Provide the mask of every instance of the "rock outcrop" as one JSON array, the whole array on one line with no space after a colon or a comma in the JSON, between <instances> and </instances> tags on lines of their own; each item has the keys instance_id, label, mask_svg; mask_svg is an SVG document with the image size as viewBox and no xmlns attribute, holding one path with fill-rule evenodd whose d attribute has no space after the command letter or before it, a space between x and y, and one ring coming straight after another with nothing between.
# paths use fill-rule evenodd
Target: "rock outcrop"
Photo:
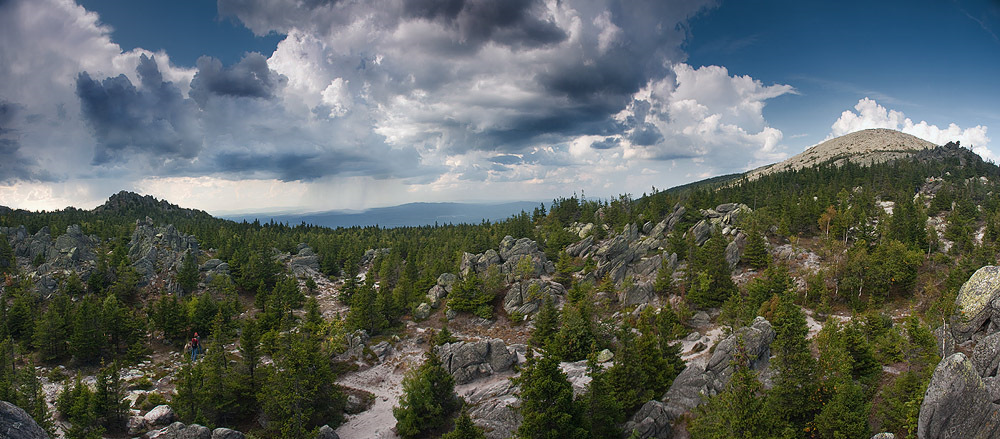
<instances>
[{"instance_id":1,"label":"rock outcrop","mask_svg":"<svg viewBox=\"0 0 1000 439\"><path fill-rule=\"evenodd\" d=\"M466 401L472 406L469 412L475 424L484 428L487 439L506 439L514 436L523 419L519 412L520 401L516 395L518 388L509 380L501 380L496 383L474 391L471 395L465 396Z\"/></svg>"},{"instance_id":2,"label":"rock outcrop","mask_svg":"<svg viewBox=\"0 0 1000 439\"><path fill-rule=\"evenodd\" d=\"M48 439L48 435L23 409L5 401L0 401L0 437L8 439Z\"/></svg>"},{"instance_id":3,"label":"rock outcrop","mask_svg":"<svg viewBox=\"0 0 1000 439\"><path fill-rule=\"evenodd\" d=\"M921 406L918 421L918 439L942 438L992 438L1000 436L1000 404L995 403L997 387L996 377L983 378L972 362L962 353L955 353L939 363L935 370Z\"/></svg>"},{"instance_id":4,"label":"rock outcrop","mask_svg":"<svg viewBox=\"0 0 1000 439\"><path fill-rule=\"evenodd\" d=\"M436 308L440 306L441 300L451 293L453 287L457 280L457 276L450 273L442 273L438 278L436 284L426 293L427 302L432 308Z\"/></svg>"},{"instance_id":5,"label":"rock outcrop","mask_svg":"<svg viewBox=\"0 0 1000 439\"><path fill-rule=\"evenodd\" d=\"M498 250L490 249L483 253L479 254L463 253L460 269L463 276L473 273L481 275L486 274L490 266L498 265L499 273L503 275L508 283L517 280L517 268L522 259L529 258L532 269L532 274L537 277L542 275L555 273L555 264L548 260L544 253L539 248L538 243L527 238L515 239L508 235L501 242Z\"/></svg>"},{"instance_id":6,"label":"rock outcrop","mask_svg":"<svg viewBox=\"0 0 1000 439\"><path fill-rule=\"evenodd\" d=\"M199 251L197 239L193 236L180 233L172 224L164 227L155 227L152 220L148 217L143 220L138 220L129 245L128 256L134 267L141 277L140 285L145 285L157 274L179 269L185 255L190 251L197 255Z\"/></svg>"},{"instance_id":7,"label":"rock outcrop","mask_svg":"<svg viewBox=\"0 0 1000 439\"><path fill-rule=\"evenodd\" d=\"M995 332L1000 329L1000 308L994 305L994 301L1000 296L1000 267L994 266L986 266L977 270L961 288L955 302L955 311L951 323L953 336L960 343L972 339L975 334L981 335Z\"/></svg>"},{"instance_id":8,"label":"rock outcrop","mask_svg":"<svg viewBox=\"0 0 1000 439\"><path fill-rule=\"evenodd\" d=\"M57 278L67 275L72 272L78 273L82 280L87 280L96 266L96 258L95 249L100 241L94 236L83 235L80 225L69 225L65 233L53 240L48 227L43 227L34 234L29 234L25 226L13 227L0 227L0 235L6 236L19 265L29 267L37 261L43 262L28 271L38 291L44 294L53 293L58 286Z\"/></svg>"},{"instance_id":9,"label":"rock outcrop","mask_svg":"<svg viewBox=\"0 0 1000 439\"><path fill-rule=\"evenodd\" d=\"M737 348L741 343L750 362L748 366L757 371L764 370L769 365L770 353L770 346L774 339L775 333L770 323L762 317L757 317L751 325L739 329L716 345L714 353L705 365L694 363L689 365L675 378L673 383L661 401L651 401L644 405L625 425L625 432L638 431L641 438L656 438L671 437L669 427L673 421L703 402L705 396L711 396L723 391L735 370L732 362Z\"/></svg>"},{"instance_id":10,"label":"rock outcrop","mask_svg":"<svg viewBox=\"0 0 1000 439\"><path fill-rule=\"evenodd\" d=\"M145 437L149 439L213 439L213 431L207 427L196 424L186 425L178 421L173 423L168 426L158 430L147 433Z\"/></svg>"},{"instance_id":11,"label":"rock outcrop","mask_svg":"<svg viewBox=\"0 0 1000 439\"><path fill-rule=\"evenodd\" d=\"M310 276L320 272L319 257L311 247L301 242L297 249L297 253L291 257L288 266L296 277Z\"/></svg>"},{"instance_id":12,"label":"rock outcrop","mask_svg":"<svg viewBox=\"0 0 1000 439\"><path fill-rule=\"evenodd\" d=\"M537 312L541 307L546 299L551 301L557 304L566 293L565 288L560 283L538 279L533 279L526 281L522 281L516 282L510 286L505 296L503 304L504 308L508 315L516 313L523 315L528 315Z\"/></svg>"},{"instance_id":13,"label":"rock outcrop","mask_svg":"<svg viewBox=\"0 0 1000 439\"><path fill-rule=\"evenodd\" d=\"M436 348L446 370L454 376L456 384L465 384L480 378L486 377L495 373L509 370L517 361L517 355L508 348L502 339L491 339L472 342L461 341L440 346Z\"/></svg>"}]
</instances>

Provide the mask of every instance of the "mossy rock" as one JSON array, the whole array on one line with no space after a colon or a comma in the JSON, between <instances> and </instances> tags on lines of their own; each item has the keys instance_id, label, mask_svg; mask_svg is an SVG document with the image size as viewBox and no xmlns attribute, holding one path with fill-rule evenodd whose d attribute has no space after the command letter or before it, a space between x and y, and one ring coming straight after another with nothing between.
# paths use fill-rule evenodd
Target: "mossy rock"
<instances>
[{"instance_id":1,"label":"mossy rock","mask_svg":"<svg viewBox=\"0 0 1000 439\"><path fill-rule=\"evenodd\" d=\"M955 302L955 314L952 320L954 334L959 341L968 340L984 323L991 316L990 302L1000 294L1000 267L994 266L985 266L976 271L961 288Z\"/></svg>"}]
</instances>

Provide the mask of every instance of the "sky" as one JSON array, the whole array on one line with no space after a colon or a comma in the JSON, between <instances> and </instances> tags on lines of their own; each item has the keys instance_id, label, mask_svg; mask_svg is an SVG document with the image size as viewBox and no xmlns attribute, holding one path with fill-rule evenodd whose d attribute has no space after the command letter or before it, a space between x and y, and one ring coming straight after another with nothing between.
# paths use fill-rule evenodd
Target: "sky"
<instances>
[{"instance_id":1,"label":"sky","mask_svg":"<svg viewBox=\"0 0 1000 439\"><path fill-rule=\"evenodd\" d=\"M939 144L955 140L996 163L1000 148L989 129L1000 125L1000 0L841 2L690 0L385 0L380 2L305 0L132 1L116 0L0 0L0 205L26 209L93 208L121 189L138 192L215 214L355 210L414 202L548 200L577 193L591 198L643 193L780 161L826 139L867 128L894 128Z\"/></svg>"}]
</instances>

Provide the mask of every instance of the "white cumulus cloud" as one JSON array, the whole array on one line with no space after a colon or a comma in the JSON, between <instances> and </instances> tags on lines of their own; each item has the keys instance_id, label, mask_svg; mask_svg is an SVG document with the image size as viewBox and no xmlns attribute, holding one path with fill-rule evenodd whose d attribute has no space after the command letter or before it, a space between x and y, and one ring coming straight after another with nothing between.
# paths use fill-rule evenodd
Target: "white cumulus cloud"
<instances>
[{"instance_id":1,"label":"white cumulus cloud","mask_svg":"<svg viewBox=\"0 0 1000 439\"><path fill-rule=\"evenodd\" d=\"M990 139L987 134L988 127L980 125L963 129L954 123L950 123L945 129L924 121L915 123L902 112L889 109L866 97L860 100L854 107L856 111L845 110L832 126L827 139L866 129L877 128L886 128L900 131L940 145L953 141L958 141L964 146L971 149L984 158L997 162L997 157L989 147Z\"/></svg>"}]
</instances>

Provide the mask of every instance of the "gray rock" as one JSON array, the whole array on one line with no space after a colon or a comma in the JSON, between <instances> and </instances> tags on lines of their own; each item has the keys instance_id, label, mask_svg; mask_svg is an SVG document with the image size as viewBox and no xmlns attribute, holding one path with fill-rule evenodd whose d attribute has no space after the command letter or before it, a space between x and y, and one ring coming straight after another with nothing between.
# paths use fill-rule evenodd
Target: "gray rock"
<instances>
[{"instance_id":1,"label":"gray rock","mask_svg":"<svg viewBox=\"0 0 1000 439\"><path fill-rule=\"evenodd\" d=\"M148 412L143 417L145 422L148 427L151 427L170 424L176 417L174 410L169 405L158 405Z\"/></svg>"},{"instance_id":2,"label":"gray rock","mask_svg":"<svg viewBox=\"0 0 1000 439\"><path fill-rule=\"evenodd\" d=\"M227 428L217 428L212 431L211 439L245 439L245 435L241 432Z\"/></svg>"},{"instance_id":3,"label":"gray rock","mask_svg":"<svg viewBox=\"0 0 1000 439\"><path fill-rule=\"evenodd\" d=\"M136 220L136 227L129 242L128 256L134 267L141 277L139 286L144 286L159 272L163 272L179 268L184 256L190 251L197 255L199 251L197 239L192 236L179 233L172 224L165 227L154 227L152 220L148 217L144 220Z\"/></svg>"},{"instance_id":4,"label":"gray rock","mask_svg":"<svg viewBox=\"0 0 1000 439\"><path fill-rule=\"evenodd\" d=\"M128 435L133 436L139 435L147 430L147 427L144 418L140 416L133 416L128 419L126 426L126 431Z\"/></svg>"},{"instance_id":5,"label":"gray rock","mask_svg":"<svg viewBox=\"0 0 1000 439\"><path fill-rule=\"evenodd\" d=\"M712 227L709 222L705 220L701 220L692 227L689 232L693 237L696 245L700 246L706 242L710 238L711 234Z\"/></svg>"},{"instance_id":6,"label":"gray rock","mask_svg":"<svg viewBox=\"0 0 1000 439\"><path fill-rule=\"evenodd\" d=\"M932 331L937 341L938 353L941 358L946 358L955 352L956 341L947 325L943 325Z\"/></svg>"},{"instance_id":7,"label":"gray rock","mask_svg":"<svg viewBox=\"0 0 1000 439\"><path fill-rule=\"evenodd\" d=\"M619 301L624 306L631 306L647 304L652 301L655 297L652 286L652 282L633 283L629 288L620 293Z\"/></svg>"},{"instance_id":8,"label":"gray rock","mask_svg":"<svg viewBox=\"0 0 1000 439\"><path fill-rule=\"evenodd\" d=\"M298 251L296 255L291 257L289 261L289 267L296 276L301 276L313 273L319 273L320 269L319 260L319 256L309 247L303 243L299 245Z\"/></svg>"},{"instance_id":9,"label":"gray rock","mask_svg":"<svg viewBox=\"0 0 1000 439\"><path fill-rule=\"evenodd\" d=\"M555 272L555 264L547 259L544 253L540 251L537 242L525 238L517 239L507 236L500 242L500 252L490 249L481 254L463 253L460 269L463 276L467 276L471 273L483 275L488 272L490 266L496 265L507 282L514 282L517 277L517 266L523 258L530 258L533 270L532 275L536 277L546 274L551 274Z\"/></svg>"},{"instance_id":10,"label":"gray rock","mask_svg":"<svg viewBox=\"0 0 1000 439\"><path fill-rule=\"evenodd\" d=\"M651 400L644 404L626 423L624 427L624 437L636 437L644 439L649 438L658 438L667 439L673 436L671 424L673 419L670 416L664 403L656 400Z\"/></svg>"},{"instance_id":11,"label":"gray rock","mask_svg":"<svg viewBox=\"0 0 1000 439\"><path fill-rule=\"evenodd\" d=\"M551 300L557 304L566 293L565 287L556 282L546 281L539 279L533 279L526 281L522 281L516 282L510 286L504 298L504 308L508 315L515 313L523 315L529 315L538 311L541 307L546 299Z\"/></svg>"},{"instance_id":12,"label":"gray rock","mask_svg":"<svg viewBox=\"0 0 1000 439\"><path fill-rule=\"evenodd\" d=\"M465 398L471 406L469 413L475 424L484 428L486 437L490 439L505 439L513 437L522 422L522 418L519 412L520 401L516 395L517 387L512 384L510 380L501 380L496 383L476 390Z\"/></svg>"},{"instance_id":13,"label":"gray rock","mask_svg":"<svg viewBox=\"0 0 1000 439\"><path fill-rule=\"evenodd\" d=\"M147 433L148 439L212 439L212 430L206 427L196 424L186 425L180 422L175 422L161 429Z\"/></svg>"},{"instance_id":14,"label":"gray rock","mask_svg":"<svg viewBox=\"0 0 1000 439\"><path fill-rule=\"evenodd\" d=\"M393 350L392 345L387 341L383 341L371 346L372 352L378 357L380 361L384 360L387 356L391 354Z\"/></svg>"},{"instance_id":15,"label":"gray rock","mask_svg":"<svg viewBox=\"0 0 1000 439\"><path fill-rule=\"evenodd\" d=\"M441 286L445 291L447 293L451 293L453 286L457 280L457 276L453 274L449 273L442 273L437 280L437 286Z\"/></svg>"},{"instance_id":16,"label":"gray rock","mask_svg":"<svg viewBox=\"0 0 1000 439\"><path fill-rule=\"evenodd\" d=\"M440 346L436 348L446 370L455 377L456 384L465 384L480 378L508 370L517 362L517 355L509 350L500 338L473 342L461 341Z\"/></svg>"},{"instance_id":17,"label":"gray rock","mask_svg":"<svg viewBox=\"0 0 1000 439\"><path fill-rule=\"evenodd\" d=\"M592 235L584 238L577 242L566 247L565 251L569 256L574 257L584 257L589 251L593 245L594 241L594 237Z\"/></svg>"},{"instance_id":18,"label":"gray rock","mask_svg":"<svg viewBox=\"0 0 1000 439\"><path fill-rule=\"evenodd\" d=\"M1000 296L1000 267L994 266L985 266L976 271L961 288L955 302L955 313L952 318L952 333L958 343L971 339L974 334L987 325L987 321L992 315L991 302Z\"/></svg>"},{"instance_id":19,"label":"gray rock","mask_svg":"<svg viewBox=\"0 0 1000 439\"><path fill-rule=\"evenodd\" d=\"M323 425L319 430L316 439L340 439L339 435L328 425Z\"/></svg>"},{"instance_id":20,"label":"gray rock","mask_svg":"<svg viewBox=\"0 0 1000 439\"><path fill-rule=\"evenodd\" d=\"M709 314L704 311L699 311L688 321L689 325L696 328L701 328L709 326L711 323Z\"/></svg>"},{"instance_id":21,"label":"gray rock","mask_svg":"<svg viewBox=\"0 0 1000 439\"><path fill-rule=\"evenodd\" d=\"M995 403L990 390L970 360L962 353L955 353L939 363L932 377L919 412L917 437L921 439L938 438L992 438L1000 436L1000 405Z\"/></svg>"},{"instance_id":22,"label":"gray rock","mask_svg":"<svg viewBox=\"0 0 1000 439\"><path fill-rule=\"evenodd\" d=\"M715 211L721 214L725 214L735 210L740 206L736 203L724 203L726 204L721 204L716 207Z\"/></svg>"},{"instance_id":23,"label":"gray rock","mask_svg":"<svg viewBox=\"0 0 1000 439\"><path fill-rule=\"evenodd\" d=\"M1000 368L1000 332L990 335L980 340L973 350L971 360L981 377L997 377L998 368Z\"/></svg>"},{"instance_id":24,"label":"gray rock","mask_svg":"<svg viewBox=\"0 0 1000 439\"><path fill-rule=\"evenodd\" d=\"M749 367L760 372L768 367L770 355L770 344L774 341L775 333L769 322L762 317L757 317L751 325L737 330L727 338L719 342L712 356L705 365L694 363L687 366L675 379L663 399L671 420L676 419L703 402L705 396L715 395L724 389L734 371L732 363L734 353L741 339L750 362Z\"/></svg>"},{"instance_id":25,"label":"gray rock","mask_svg":"<svg viewBox=\"0 0 1000 439\"><path fill-rule=\"evenodd\" d=\"M429 317L432 308L430 303L420 303L414 311L413 317L417 320L423 320Z\"/></svg>"},{"instance_id":26,"label":"gray rock","mask_svg":"<svg viewBox=\"0 0 1000 439\"><path fill-rule=\"evenodd\" d=\"M433 308L437 308L440 304L442 299L447 296L448 292L440 285L435 285L430 289L426 295L427 300L429 305Z\"/></svg>"},{"instance_id":27,"label":"gray rock","mask_svg":"<svg viewBox=\"0 0 1000 439\"><path fill-rule=\"evenodd\" d=\"M746 244L746 237L744 233L739 233L736 238L727 245L725 252L725 259L731 268L735 268L740 261Z\"/></svg>"},{"instance_id":28,"label":"gray rock","mask_svg":"<svg viewBox=\"0 0 1000 439\"><path fill-rule=\"evenodd\" d=\"M3 438L10 439L48 439L48 435L23 409L5 401L0 401L0 432Z\"/></svg>"},{"instance_id":29,"label":"gray rock","mask_svg":"<svg viewBox=\"0 0 1000 439\"><path fill-rule=\"evenodd\" d=\"M647 235L651 233L653 228L653 223L648 221L642 225L642 233Z\"/></svg>"},{"instance_id":30,"label":"gray rock","mask_svg":"<svg viewBox=\"0 0 1000 439\"><path fill-rule=\"evenodd\" d=\"M346 336L347 350L340 356L337 358L344 360L349 359L364 360L364 350L370 339L366 331L362 330L358 330Z\"/></svg>"},{"instance_id":31,"label":"gray rock","mask_svg":"<svg viewBox=\"0 0 1000 439\"><path fill-rule=\"evenodd\" d=\"M873 435L871 439L895 439L895 435L892 433L887 432L884 432Z\"/></svg>"}]
</instances>

